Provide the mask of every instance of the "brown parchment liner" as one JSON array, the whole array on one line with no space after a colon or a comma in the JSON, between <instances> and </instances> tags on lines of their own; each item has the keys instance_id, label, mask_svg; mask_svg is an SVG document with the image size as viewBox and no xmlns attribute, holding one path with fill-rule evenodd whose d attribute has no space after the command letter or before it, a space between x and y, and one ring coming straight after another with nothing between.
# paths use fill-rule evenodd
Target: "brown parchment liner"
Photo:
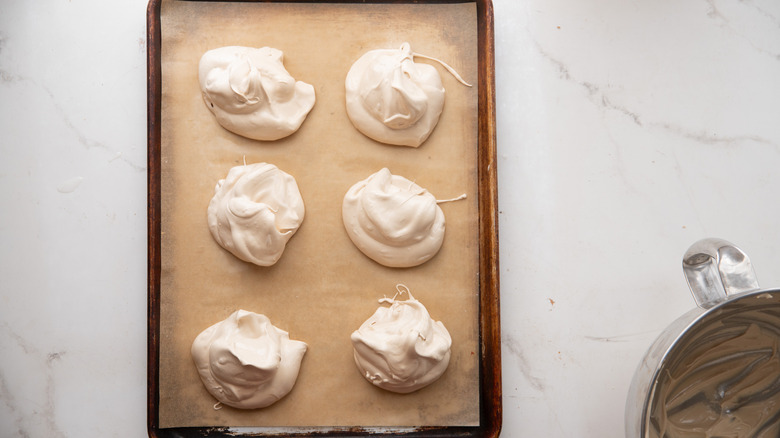
<instances>
[{"instance_id":1,"label":"brown parchment liner","mask_svg":"<svg viewBox=\"0 0 780 438\"><path fill-rule=\"evenodd\" d=\"M367 50L398 47L407 40L416 52L444 60L469 81L476 83L477 67L476 4L397 4L219 3L166 1L161 4L162 52L162 197L159 427L214 426L475 426L479 424L479 356L477 158L477 89L463 86L435 62L416 59L437 66L446 90L445 107L435 131L420 148L383 145L361 135L346 116L344 81L351 64ZM262 142L243 138L220 127L203 103L197 77L199 59L206 50L231 45L278 48L284 52L286 68L294 78L314 85L317 102L298 132L277 142ZM240 308L267 315L276 326L309 345L294 389L276 404L260 410L214 409L215 399L204 389L190 356L191 343L200 332ZM419 267L404 269L385 268L363 255L348 239L341 218L342 198L350 186L384 167L417 183L442 200L466 194L468 199L441 204L447 221L443 248L433 259ZM212 240L206 221L206 210L218 180L225 177L231 167L243 164L244 156L247 163L268 162L296 177L306 208L305 220L276 265L262 268L239 260ZM397 283L405 284L437 320L444 322L454 340L450 365L440 380L417 392L400 396L374 387L359 374L353 360L350 334L376 310L380 297L393 296Z\"/></svg>"}]
</instances>

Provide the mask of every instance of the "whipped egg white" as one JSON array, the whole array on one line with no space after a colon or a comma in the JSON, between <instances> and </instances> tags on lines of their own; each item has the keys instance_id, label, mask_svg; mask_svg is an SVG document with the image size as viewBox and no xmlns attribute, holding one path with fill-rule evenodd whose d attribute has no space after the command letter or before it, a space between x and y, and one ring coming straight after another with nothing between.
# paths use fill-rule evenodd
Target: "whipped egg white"
<instances>
[{"instance_id":1,"label":"whipped egg white","mask_svg":"<svg viewBox=\"0 0 780 438\"><path fill-rule=\"evenodd\" d=\"M268 47L256 48L237 46L228 46L207 51L200 59L198 76L203 98L207 107L214 115L221 126L230 131L247 138L270 141L286 137L298 130L315 103L315 93L312 85L296 80L288 73L283 64L283 54L280 50Z\"/></svg>"},{"instance_id":2,"label":"whipped egg white","mask_svg":"<svg viewBox=\"0 0 780 438\"><path fill-rule=\"evenodd\" d=\"M445 231L445 221L444 214L433 195L425 189L404 177L392 174L386 167L352 186L344 196L342 207L342 219L348 235L355 245L368 257L385 266L392 267L410 267L419 265L427 261L437 254L442 245Z\"/></svg>"},{"instance_id":3,"label":"whipped egg white","mask_svg":"<svg viewBox=\"0 0 780 438\"><path fill-rule=\"evenodd\" d=\"M447 368L450 361L452 338L442 322L433 320L424 305L414 298L405 286L399 284L396 289L401 293L407 293L409 299L402 301L391 298L384 298L378 301L391 306L382 306L351 335L354 352L354 360L361 374L371 383L383 389L398 393L408 393L416 391L432 383L441 377Z\"/></svg>"},{"instance_id":4,"label":"whipped egg white","mask_svg":"<svg viewBox=\"0 0 780 438\"><path fill-rule=\"evenodd\" d=\"M351 67L345 80L347 113L355 128L368 137L385 144L418 147L429 137L437 124L443 109L445 97L445 91L439 74L434 66L414 62L415 56L439 62L463 84L469 86L452 68L440 60L413 52L409 43L403 43L399 49L384 49L372 50L362 55Z\"/></svg>"},{"instance_id":5,"label":"whipped egg white","mask_svg":"<svg viewBox=\"0 0 780 438\"><path fill-rule=\"evenodd\" d=\"M255 163L231 168L226 178L218 181L215 188L215 193L209 204L207 212L208 226L215 241L227 250L240 259L261 266L270 266L276 263L282 255L288 241L299 228L304 218L305 212L304 204L295 179L274 165L266 163Z\"/></svg>"},{"instance_id":6,"label":"whipped egg white","mask_svg":"<svg viewBox=\"0 0 780 438\"><path fill-rule=\"evenodd\" d=\"M243 310L237 310L226 319L215 324L200 333L192 343L191 354L201 379L209 393L221 403L235 408L248 409L262 408L271 405L289 393L296 382L303 356L307 349L307 345L300 341L290 340L288 333L272 325L269 319L263 315Z\"/></svg>"}]
</instances>

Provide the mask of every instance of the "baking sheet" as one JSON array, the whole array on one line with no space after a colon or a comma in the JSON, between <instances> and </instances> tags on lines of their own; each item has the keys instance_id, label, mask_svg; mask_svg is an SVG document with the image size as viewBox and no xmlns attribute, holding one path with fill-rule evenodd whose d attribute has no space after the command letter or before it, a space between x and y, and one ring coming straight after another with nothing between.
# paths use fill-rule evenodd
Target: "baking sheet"
<instances>
[{"instance_id":1,"label":"baking sheet","mask_svg":"<svg viewBox=\"0 0 780 438\"><path fill-rule=\"evenodd\" d=\"M409 41L414 51L446 61L468 81L477 81L476 4L323 4L301 3L218 3L163 1L161 7L162 48L161 245L159 371L159 427L222 426L469 426L479 425L479 262L477 152L477 89L463 86L437 65L448 96L437 128L420 148L385 146L367 138L352 127L344 109L344 78L351 64L368 49L397 47ZM284 51L286 69L297 79L315 85L316 104L299 131L288 138L268 143L243 138L221 128L203 103L197 81L197 64L204 51L226 45L269 46ZM240 308L268 315L273 323L309 345L296 385L288 396L268 408L247 411L226 407L214 410L215 401L202 385L189 354L190 345L199 332ZM380 266L355 249L341 223L341 199L351 185L384 167L417 182L442 200L466 193L467 199L442 205L447 225L444 244L436 258L416 268L396 269ZM277 264L266 269L240 261L215 243L206 226L206 209L216 182L243 161L273 163L296 178L306 205L306 218ZM451 364L440 380L416 393L401 395L383 391L366 382L354 365L349 334L376 310L378 298L394 295L396 284L403 283L451 333L453 340Z\"/></svg>"}]
</instances>

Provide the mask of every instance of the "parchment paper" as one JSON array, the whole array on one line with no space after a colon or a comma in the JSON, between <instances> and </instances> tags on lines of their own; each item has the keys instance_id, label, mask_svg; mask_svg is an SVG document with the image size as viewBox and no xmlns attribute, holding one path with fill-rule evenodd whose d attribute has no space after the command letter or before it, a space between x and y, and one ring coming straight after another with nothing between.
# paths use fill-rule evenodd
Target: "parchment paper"
<instances>
[{"instance_id":1,"label":"parchment paper","mask_svg":"<svg viewBox=\"0 0 780 438\"><path fill-rule=\"evenodd\" d=\"M380 144L358 133L346 116L344 80L350 65L368 50L398 47L408 41L414 51L444 60L473 84L477 79L476 4L405 5L281 3L219 3L166 1L161 8L162 48L162 245L159 427L210 426L438 426L479 424L478 329L477 89L463 86L437 64L419 58L415 61L436 64L446 90L445 108L433 135L418 149ZM199 59L206 50L228 45L269 46L284 51L286 69L297 79L314 85L317 102L298 132L274 143L242 138L220 127L202 100L197 77ZM200 332L240 308L267 315L275 325L310 345L293 391L271 407L257 410L213 409L215 401L203 387L190 356L191 343ZM350 186L384 167L417 183L442 200L466 194L468 199L440 205L446 216L446 233L442 250L430 261L416 268L394 269L379 265L362 254L347 237L341 218L342 198ZM276 265L262 268L239 260L214 242L207 227L206 210L218 180L225 177L231 167L243 164L244 156L247 163L270 162L296 178L306 206L305 220ZM354 364L350 334L377 309L380 297L394 295L397 283L405 284L436 320L443 321L453 339L451 362L441 379L416 393L399 395L376 388L362 377Z\"/></svg>"}]
</instances>

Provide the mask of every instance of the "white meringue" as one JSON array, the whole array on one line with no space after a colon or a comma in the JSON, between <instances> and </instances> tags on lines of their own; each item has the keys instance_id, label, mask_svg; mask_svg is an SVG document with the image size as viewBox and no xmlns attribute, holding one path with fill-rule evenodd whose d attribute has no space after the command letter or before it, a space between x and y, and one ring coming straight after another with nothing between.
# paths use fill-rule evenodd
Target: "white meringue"
<instances>
[{"instance_id":1,"label":"white meringue","mask_svg":"<svg viewBox=\"0 0 780 438\"><path fill-rule=\"evenodd\" d=\"M445 371L449 363L452 341L449 333L441 321L433 321L424 305L414 298L406 287L398 284L399 293L406 292L410 297L404 301L398 301L393 298L383 298L378 302L390 304L389 307L379 307L374 314L361 325L351 336L356 364L362 375L369 381L380 388L399 393L408 393L421 389L438 379Z\"/></svg>"},{"instance_id":2,"label":"white meringue","mask_svg":"<svg viewBox=\"0 0 780 438\"><path fill-rule=\"evenodd\" d=\"M283 53L279 50L267 47L255 48L236 46L228 46L208 51L201 57L199 65L199 81L204 101L222 127L239 135L257 140L276 140L290 135L299 128L314 104L315 100L315 93L312 85L294 79L283 66Z\"/></svg>"},{"instance_id":3,"label":"white meringue","mask_svg":"<svg viewBox=\"0 0 780 438\"><path fill-rule=\"evenodd\" d=\"M276 263L282 255L288 241L298 229L304 218L305 211L302 198L294 178L271 164L262 163L232 167L226 178L217 183L214 196L210 202L207 213L209 230L217 243L240 259L261 266L270 266Z\"/></svg>"},{"instance_id":4,"label":"white meringue","mask_svg":"<svg viewBox=\"0 0 780 438\"><path fill-rule=\"evenodd\" d=\"M272 404L288 394L296 382L302 358L307 349L307 345L300 341L290 340L288 333L272 325L269 319L263 315L238 309L226 319L211 326L197 336L191 347L191 354L203 383L208 391L223 404L237 408L246 409L262 408Z\"/></svg>"},{"instance_id":5,"label":"white meringue","mask_svg":"<svg viewBox=\"0 0 780 438\"><path fill-rule=\"evenodd\" d=\"M348 235L355 245L368 257L383 265L390 267L410 267L419 265L431 259L440 249L444 238L445 226L444 215L434 196L418 185L401 176L392 175L386 167L378 172L353 185L344 196L342 207L342 219Z\"/></svg>"},{"instance_id":6,"label":"white meringue","mask_svg":"<svg viewBox=\"0 0 780 438\"><path fill-rule=\"evenodd\" d=\"M365 135L379 142L395 145L418 147L426 140L436 125L443 108L445 92L438 72L432 65L414 63L414 56L420 56L413 53L409 44L405 42L400 49L383 49L370 51L361 56L352 66L346 77L346 106L348 115L354 126Z\"/></svg>"}]
</instances>

